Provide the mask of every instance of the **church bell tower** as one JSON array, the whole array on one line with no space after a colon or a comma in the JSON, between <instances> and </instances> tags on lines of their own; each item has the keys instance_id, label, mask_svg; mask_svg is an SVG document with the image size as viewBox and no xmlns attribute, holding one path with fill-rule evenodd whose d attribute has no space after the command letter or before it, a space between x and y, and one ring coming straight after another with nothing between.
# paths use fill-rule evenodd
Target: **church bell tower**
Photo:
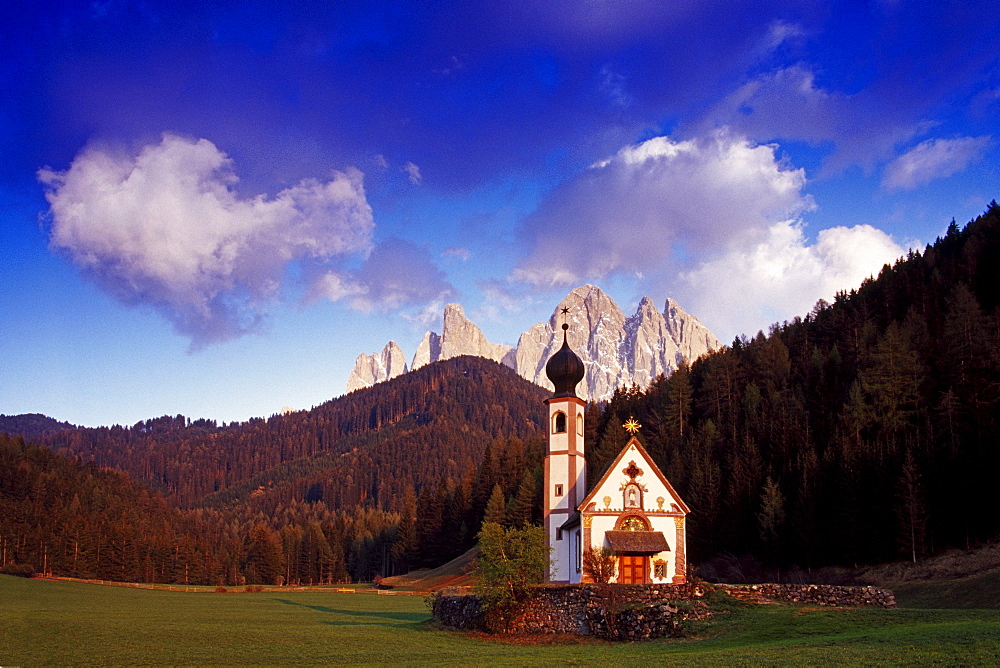
<instances>
[{"instance_id":1,"label":"church bell tower","mask_svg":"<svg viewBox=\"0 0 1000 668\"><path fill-rule=\"evenodd\" d=\"M544 464L544 495L543 504L544 526L551 551L551 567L548 581L552 583L576 583L581 581L582 569L582 544L580 514L577 509L586 492L586 476L584 452L584 411L586 403L575 395L575 387L584 378L585 370L582 361L569 347L567 336L569 325L564 323L562 327L564 339L562 346L546 363L546 374L555 387L554 395L546 400L548 408L547 439L548 449ZM563 308L562 313L567 314L569 309Z\"/></svg>"}]
</instances>

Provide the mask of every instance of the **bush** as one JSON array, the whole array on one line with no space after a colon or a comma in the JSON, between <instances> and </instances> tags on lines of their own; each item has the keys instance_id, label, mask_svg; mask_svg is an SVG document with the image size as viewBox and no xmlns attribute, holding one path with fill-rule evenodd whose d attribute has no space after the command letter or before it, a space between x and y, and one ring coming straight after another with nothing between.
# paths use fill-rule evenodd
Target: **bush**
<instances>
[{"instance_id":1,"label":"bush","mask_svg":"<svg viewBox=\"0 0 1000 668\"><path fill-rule=\"evenodd\" d=\"M492 626L501 627L503 618L517 608L526 597L531 585L543 583L549 567L549 551L543 528L535 526L505 529L496 522L484 522L478 537L479 556L474 563L475 592L479 597Z\"/></svg>"},{"instance_id":2,"label":"bush","mask_svg":"<svg viewBox=\"0 0 1000 668\"><path fill-rule=\"evenodd\" d=\"M613 551L602 546L595 548L591 546L583 553L583 568L584 574L590 578L592 582L603 584L609 583L615 577L617 562L617 557Z\"/></svg>"},{"instance_id":3,"label":"bush","mask_svg":"<svg viewBox=\"0 0 1000 668\"><path fill-rule=\"evenodd\" d=\"M21 564L14 563L1 567L0 568L0 574L15 576L19 577L32 578L36 573L34 566L29 564Z\"/></svg>"}]
</instances>

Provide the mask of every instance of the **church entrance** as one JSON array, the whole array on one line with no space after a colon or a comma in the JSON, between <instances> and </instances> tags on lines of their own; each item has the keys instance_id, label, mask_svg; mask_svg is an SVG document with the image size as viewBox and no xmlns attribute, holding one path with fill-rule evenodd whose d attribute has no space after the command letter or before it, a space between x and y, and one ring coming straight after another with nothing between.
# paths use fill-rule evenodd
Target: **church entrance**
<instances>
[{"instance_id":1,"label":"church entrance","mask_svg":"<svg viewBox=\"0 0 1000 668\"><path fill-rule=\"evenodd\" d=\"M638 555L622 554L619 560L619 573L618 582L622 584L646 584L648 581L648 556L642 555Z\"/></svg>"}]
</instances>

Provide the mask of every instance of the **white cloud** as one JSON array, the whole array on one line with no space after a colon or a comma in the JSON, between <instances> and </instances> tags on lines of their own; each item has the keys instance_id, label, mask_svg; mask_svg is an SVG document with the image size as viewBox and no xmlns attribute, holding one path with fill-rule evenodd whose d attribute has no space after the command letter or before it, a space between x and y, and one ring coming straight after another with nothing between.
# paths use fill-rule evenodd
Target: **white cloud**
<instances>
[{"instance_id":1,"label":"white cloud","mask_svg":"<svg viewBox=\"0 0 1000 668\"><path fill-rule=\"evenodd\" d=\"M266 314L268 304L279 297L287 265L295 261L320 262L369 251L374 224L359 170L336 171L328 182L306 179L271 198L261 195L242 199L233 188L237 181L231 160L208 139L196 140L165 134L159 143L146 146L135 156L120 155L94 146L79 153L67 171L40 170L38 177L45 186L51 213L51 247L63 253L114 296L127 304L149 304L170 320L178 332L191 338L193 348L239 336L255 329Z\"/></svg>"},{"instance_id":2,"label":"white cloud","mask_svg":"<svg viewBox=\"0 0 1000 668\"><path fill-rule=\"evenodd\" d=\"M599 280L614 274L644 275L675 265L686 256L755 240L776 221L784 220L812 207L812 199L801 192L805 182L805 171L784 166L775 156L775 146L754 144L723 130L700 140L677 141L663 136L626 148L560 187L525 221L524 238L530 250L511 277L538 286L568 286L588 280Z\"/></svg>"},{"instance_id":3,"label":"white cloud","mask_svg":"<svg viewBox=\"0 0 1000 668\"><path fill-rule=\"evenodd\" d=\"M836 171L854 163L868 170L891 155L895 146L928 129L929 123L915 121L913 113L901 101L887 101L880 98L890 93L874 89L851 95L822 88L816 85L814 73L806 66L800 64L765 73L745 83L724 98L707 113L701 129L724 126L758 141L785 139L807 142L816 145L828 143L836 148L826 164L827 171Z\"/></svg>"},{"instance_id":4,"label":"white cloud","mask_svg":"<svg viewBox=\"0 0 1000 668\"><path fill-rule=\"evenodd\" d=\"M767 35L763 45L763 51L768 54L783 44L795 38L799 38L804 37L806 33L800 25L779 19L774 21L769 25Z\"/></svg>"},{"instance_id":5,"label":"white cloud","mask_svg":"<svg viewBox=\"0 0 1000 668\"><path fill-rule=\"evenodd\" d=\"M418 330L425 331L431 330L440 331L443 323L443 313L445 305L444 297L428 303L422 308L414 313L403 315L403 319L415 326Z\"/></svg>"},{"instance_id":6,"label":"white cloud","mask_svg":"<svg viewBox=\"0 0 1000 668\"><path fill-rule=\"evenodd\" d=\"M503 322L508 318L509 314L523 311L525 307L533 303L533 298L529 295L525 295L522 290L512 289L511 285L495 279L486 279L478 282L478 286L483 293L485 298L474 315L476 320L488 320L494 322Z\"/></svg>"},{"instance_id":7,"label":"white cloud","mask_svg":"<svg viewBox=\"0 0 1000 668\"><path fill-rule=\"evenodd\" d=\"M321 274L312 284L311 298L325 298L335 301L347 298L350 308L361 312L387 311L443 299L453 292L453 288L439 269L435 265L429 251L409 241L393 238L378 244L358 271L354 272L327 271Z\"/></svg>"},{"instance_id":8,"label":"white cloud","mask_svg":"<svg viewBox=\"0 0 1000 668\"><path fill-rule=\"evenodd\" d=\"M471 258L472 254L468 248L464 247L448 247L441 252L441 256L448 258L454 258L466 263Z\"/></svg>"},{"instance_id":9,"label":"white cloud","mask_svg":"<svg viewBox=\"0 0 1000 668\"><path fill-rule=\"evenodd\" d=\"M352 280L348 275L331 270L321 274L311 285L311 299L324 298L336 302L343 299L365 295L368 291L367 287Z\"/></svg>"},{"instance_id":10,"label":"white cloud","mask_svg":"<svg viewBox=\"0 0 1000 668\"><path fill-rule=\"evenodd\" d=\"M601 69L599 73L601 78L600 89L615 105L622 108L626 108L630 106L634 103L634 98L626 92L626 77L612 69L609 65L605 64Z\"/></svg>"},{"instance_id":11,"label":"white cloud","mask_svg":"<svg viewBox=\"0 0 1000 668\"><path fill-rule=\"evenodd\" d=\"M746 247L737 247L681 275L678 299L724 341L729 341L742 332L750 335L775 323L808 313L819 298L831 301L837 292L858 287L864 279L879 272L884 264L893 262L906 252L888 234L868 225L830 228L820 231L814 244L807 244L801 225L790 220L772 224L763 240Z\"/></svg>"},{"instance_id":12,"label":"white cloud","mask_svg":"<svg viewBox=\"0 0 1000 668\"><path fill-rule=\"evenodd\" d=\"M963 170L971 163L981 156L991 141L989 136L949 139L931 139L921 143L889 164L885 170L882 185L889 189L913 189L927 184L934 180L950 176Z\"/></svg>"},{"instance_id":13,"label":"white cloud","mask_svg":"<svg viewBox=\"0 0 1000 668\"><path fill-rule=\"evenodd\" d=\"M420 169L417 165L412 162L407 162L401 169L406 173L411 184L416 185L420 185L422 182L422 177Z\"/></svg>"}]
</instances>

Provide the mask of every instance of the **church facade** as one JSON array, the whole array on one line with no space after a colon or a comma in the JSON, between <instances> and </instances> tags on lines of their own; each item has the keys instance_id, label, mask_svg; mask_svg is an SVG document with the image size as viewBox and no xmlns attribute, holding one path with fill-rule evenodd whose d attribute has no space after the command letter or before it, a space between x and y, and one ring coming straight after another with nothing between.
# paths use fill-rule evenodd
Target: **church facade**
<instances>
[{"instance_id":1,"label":"church facade","mask_svg":"<svg viewBox=\"0 0 1000 668\"><path fill-rule=\"evenodd\" d=\"M545 401L548 407L548 451L545 459L543 511L545 530L551 550L550 583L576 583L590 580L583 566L586 551L601 548L613 555L615 562L614 582L630 584L686 582L686 519L689 509L634 435L639 426L630 420L633 435L591 490L587 493L587 475L584 454L584 401L575 396L575 386L583 379L585 370L582 362L568 346L565 323L563 347L548 360L545 372L555 387L554 395Z\"/></svg>"}]
</instances>

